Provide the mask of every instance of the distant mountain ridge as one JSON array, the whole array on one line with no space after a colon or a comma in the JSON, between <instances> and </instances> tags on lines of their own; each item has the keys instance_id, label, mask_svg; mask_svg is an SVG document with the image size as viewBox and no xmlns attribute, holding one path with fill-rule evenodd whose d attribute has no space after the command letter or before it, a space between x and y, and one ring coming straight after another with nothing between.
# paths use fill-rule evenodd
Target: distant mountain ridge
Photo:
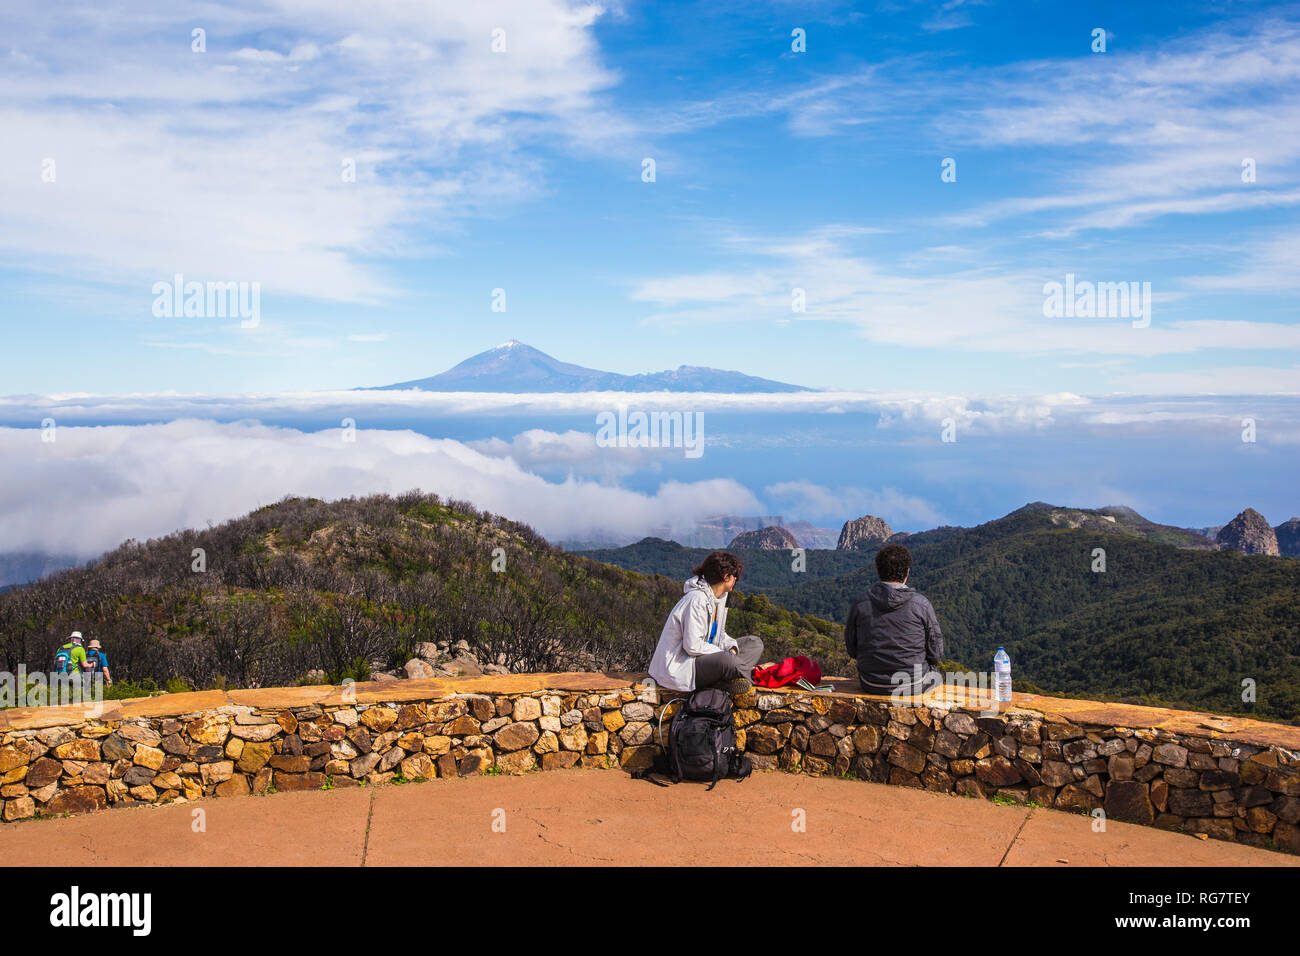
<instances>
[{"instance_id":1,"label":"distant mountain ridge","mask_svg":"<svg viewBox=\"0 0 1300 956\"><path fill-rule=\"evenodd\" d=\"M1191 550L1231 550L1233 545L1215 538L1226 525L1197 528L1183 528L1153 523L1127 506L1108 506L1096 509L1067 508L1036 501L1018 510L1026 512L1047 511L1051 522L1062 526L1124 534L1128 533ZM725 548L739 533L774 526L788 530L803 549L834 550L840 532L801 520L787 520L780 516L749 516L721 515L703 519L689 532L673 532L667 528L651 529L651 538L669 540L684 548ZM69 555L32 552L0 553L0 589L15 587L47 576L59 570L84 564L87 559ZM1281 557L1300 557L1300 518L1294 517L1273 528ZM967 529L955 526L943 526L914 534L898 531L888 541L912 546L939 541ZM563 550L574 552L617 551L630 539L610 537L558 541Z\"/></svg>"},{"instance_id":2,"label":"distant mountain ridge","mask_svg":"<svg viewBox=\"0 0 1300 956\"><path fill-rule=\"evenodd\" d=\"M788 521L780 515L747 516L731 515L718 515L699 520L692 532L673 535L665 528L651 530L651 536L671 540L688 547L725 548L739 534L774 526L790 532L797 542L797 546L812 549L832 548L837 533L832 529L818 527L804 520Z\"/></svg>"},{"instance_id":3,"label":"distant mountain ridge","mask_svg":"<svg viewBox=\"0 0 1300 956\"><path fill-rule=\"evenodd\" d=\"M85 559L78 559L75 555L31 552L0 553L0 589L19 586L38 580L62 569L74 567L85 563Z\"/></svg>"},{"instance_id":4,"label":"distant mountain ridge","mask_svg":"<svg viewBox=\"0 0 1300 956\"><path fill-rule=\"evenodd\" d=\"M774 526L789 531L801 547L817 550L865 551L873 553L883 542L904 543L910 546L943 540L969 528L947 525L915 533L894 532L883 518L868 515L846 521L838 534L834 529L821 528L801 520L790 521L779 515L742 516L720 515L700 520L691 531L674 533L667 527L652 529L648 537L670 541L686 548L725 548L739 534ZM1060 506L1039 501L1029 503L1005 516L1031 515L1054 526L1145 538L1189 550L1218 550L1232 546L1205 534L1204 529L1184 528L1153 522L1128 506L1114 505L1094 509ZM1276 528L1281 554L1296 556L1300 549L1300 518ZM620 546L608 541L598 541L584 547L578 542L572 542L571 550L616 550Z\"/></svg>"},{"instance_id":5,"label":"distant mountain ridge","mask_svg":"<svg viewBox=\"0 0 1300 956\"><path fill-rule=\"evenodd\" d=\"M812 390L805 387L747 375L737 371L683 365L675 370L628 375L592 369L561 361L533 347L513 339L468 358L446 371L429 377L376 387L368 390L414 389L428 391L527 393L605 391L639 392L786 393Z\"/></svg>"},{"instance_id":6,"label":"distant mountain ridge","mask_svg":"<svg viewBox=\"0 0 1300 956\"><path fill-rule=\"evenodd\" d=\"M944 636L944 656L970 670L986 669L998 645L1006 645L1020 689L1216 711L1300 722L1300 562L1222 548L1192 531L1155 524L1128 508L1074 509L1036 502L973 528L942 527L908 536L905 542L913 557L910 584L925 594L936 608ZM798 568L784 551L739 550L744 567L738 589L796 613L839 622L877 579L872 549L809 551ZM587 553L588 558L682 581L706 552L654 538L624 548ZM1240 695L1243 676L1271 689L1268 697L1244 705Z\"/></svg>"},{"instance_id":7,"label":"distant mountain ridge","mask_svg":"<svg viewBox=\"0 0 1300 956\"><path fill-rule=\"evenodd\" d=\"M1280 553L1285 556L1295 556L1300 557L1300 517L1294 517L1273 528L1275 533Z\"/></svg>"},{"instance_id":8,"label":"distant mountain ridge","mask_svg":"<svg viewBox=\"0 0 1300 956\"><path fill-rule=\"evenodd\" d=\"M904 532L893 533L885 521L870 515L847 522L836 547L812 548L808 570L792 577L788 560L763 559L751 567L752 552L747 558L746 587L765 592L855 569L872 567L875 553L886 543L903 543L916 554L955 539L966 543L962 547L982 547L999 540L1031 531L1075 530L1099 533L1109 537L1142 539L1188 551L1223 551L1217 543L1190 530L1153 523L1126 505L1086 510L1033 501L1007 515L972 527L942 526L912 534ZM673 577L683 576L710 548L722 546L710 543L688 544L653 536L623 547L580 549L580 554L643 573L661 573ZM747 534L770 525L789 530L796 525L777 517L744 518L725 516L711 521L724 521L730 528L756 522L759 528L739 527L742 533L731 543L739 550L764 550ZM834 620L838 612L834 606L820 605L815 613Z\"/></svg>"}]
</instances>

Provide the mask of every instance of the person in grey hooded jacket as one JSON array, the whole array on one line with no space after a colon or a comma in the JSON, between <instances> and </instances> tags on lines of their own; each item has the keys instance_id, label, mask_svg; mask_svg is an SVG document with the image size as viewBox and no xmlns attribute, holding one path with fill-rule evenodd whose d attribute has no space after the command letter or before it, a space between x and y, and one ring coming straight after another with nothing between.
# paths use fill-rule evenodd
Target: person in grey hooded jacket
<instances>
[{"instance_id":1,"label":"person in grey hooded jacket","mask_svg":"<svg viewBox=\"0 0 1300 956\"><path fill-rule=\"evenodd\" d=\"M864 690L872 693L916 695L937 684L939 664L943 651L943 641L938 619L930 602L918 592L906 586L911 564L910 551L901 545L893 544L881 548L875 559L880 581L852 605L844 631L847 653L857 661L859 680Z\"/></svg>"}]
</instances>

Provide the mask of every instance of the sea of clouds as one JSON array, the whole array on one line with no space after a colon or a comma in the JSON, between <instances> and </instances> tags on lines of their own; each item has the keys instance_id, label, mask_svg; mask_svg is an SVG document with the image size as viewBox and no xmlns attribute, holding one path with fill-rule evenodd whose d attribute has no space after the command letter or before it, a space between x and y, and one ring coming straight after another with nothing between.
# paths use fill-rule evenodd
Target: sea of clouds
<instances>
[{"instance_id":1,"label":"sea of clouds","mask_svg":"<svg viewBox=\"0 0 1300 956\"><path fill-rule=\"evenodd\" d=\"M1200 441L1235 441L1245 419L1257 422L1261 467L1294 471L1300 444L1300 401L1290 397L1093 398L1075 395L987 397L917 396L819 392L788 395L619 395L504 395L350 391L247 396L95 395L11 396L0 400L0 551L62 553L91 558L129 538L143 539L229 519L289 495L334 498L417 489L472 501L477 506L530 524L551 541L635 540L645 534L687 532L702 518L720 514L769 514L779 507L789 518L880 513L898 527L929 528L947 519L946 503L863 473L859 481L827 481L815 475L754 481L763 457L810 441L787 417L797 411L810 426L870 411L872 441L900 456L918 448L931 454L946 422L954 423L965 458L981 455L980 437L1044 442L1044 497L1060 500L1075 489L1050 475L1048 443L1086 444L1102 459L1113 441L1173 441L1194 455ZM735 414L784 416L762 438L706 431L706 443L749 458L748 480L718 473L699 481L669 475L628 488L625 477L653 475L679 450L599 447L594 413L620 406L702 410L708 423ZM421 426L435 420L477 421L484 438L440 438ZM496 434L492 429L530 418L571 423L561 430L536 427ZM838 454L834 448L819 448L823 461ZM1126 503L1117 484L1113 503Z\"/></svg>"}]
</instances>

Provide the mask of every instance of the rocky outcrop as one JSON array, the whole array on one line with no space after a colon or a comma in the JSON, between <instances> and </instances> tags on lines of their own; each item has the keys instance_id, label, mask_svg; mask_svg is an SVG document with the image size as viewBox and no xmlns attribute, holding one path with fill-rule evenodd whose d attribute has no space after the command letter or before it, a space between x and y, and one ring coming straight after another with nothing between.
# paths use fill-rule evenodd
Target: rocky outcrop
<instances>
[{"instance_id":1,"label":"rocky outcrop","mask_svg":"<svg viewBox=\"0 0 1300 956\"><path fill-rule=\"evenodd\" d=\"M1294 517L1276 527L1274 531L1276 536L1279 553L1283 556L1294 557L1300 557L1300 517Z\"/></svg>"},{"instance_id":2,"label":"rocky outcrop","mask_svg":"<svg viewBox=\"0 0 1300 956\"><path fill-rule=\"evenodd\" d=\"M847 551L872 550L893 536L892 529L883 519L869 515L844 523L835 550Z\"/></svg>"},{"instance_id":3,"label":"rocky outcrop","mask_svg":"<svg viewBox=\"0 0 1300 956\"><path fill-rule=\"evenodd\" d=\"M1247 508L1219 531L1217 540L1221 548L1236 549L1248 554L1256 554L1276 556L1280 555L1278 539L1274 530L1260 514L1253 509Z\"/></svg>"},{"instance_id":4,"label":"rocky outcrop","mask_svg":"<svg viewBox=\"0 0 1300 956\"><path fill-rule=\"evenodd\" d=\"M788 530L774 525L756 530L743 532L735 536L728 545L728 549L790 550L799 548L800 544Z\"/></svg>"}]
</instances>

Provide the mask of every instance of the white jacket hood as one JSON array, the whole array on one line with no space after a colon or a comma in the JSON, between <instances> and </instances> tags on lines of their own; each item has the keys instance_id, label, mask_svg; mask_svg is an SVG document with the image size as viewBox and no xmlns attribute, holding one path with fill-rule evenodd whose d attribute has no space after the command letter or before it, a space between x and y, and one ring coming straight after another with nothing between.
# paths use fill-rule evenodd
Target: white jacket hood
<instances>
[{"instance_id":1,"label":"white jacket hood","mask_svg":"<svg viewBox=\"0 0 1300 956\"><path fill-rule=\"evenodd\" d=\"M726 593L720 598L714 598L711 587L701 575L696 575L683 582L683 594L689 594L694 590L705 592L711 600L726 602Z\"/></svg>"}]
</instances>

